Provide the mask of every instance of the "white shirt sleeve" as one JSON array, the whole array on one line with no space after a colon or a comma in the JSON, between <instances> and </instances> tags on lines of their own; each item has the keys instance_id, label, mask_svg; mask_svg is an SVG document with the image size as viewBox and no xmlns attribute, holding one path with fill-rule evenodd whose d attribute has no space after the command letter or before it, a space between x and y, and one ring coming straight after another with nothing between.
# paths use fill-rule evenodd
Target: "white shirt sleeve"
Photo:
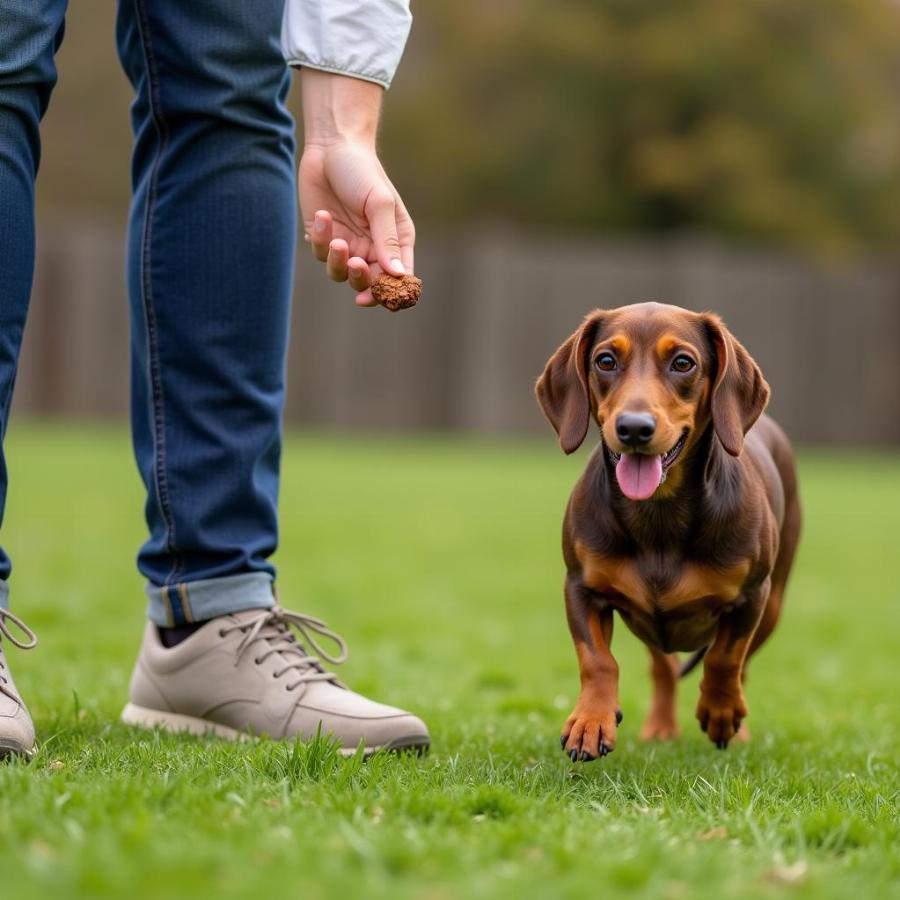
<instances>
[{"instance_id":1,"label":"white shirt sleeve","mask_svg":"<svg viewBox=\"0 0 900 900\"><path fill-rule=\"evenodd\" d=\"M283 55L290 66L304 66L372 81L388 88L400 61L411 26L410 0L286 0L281 34Z\"/></svg>"}]
</instances>

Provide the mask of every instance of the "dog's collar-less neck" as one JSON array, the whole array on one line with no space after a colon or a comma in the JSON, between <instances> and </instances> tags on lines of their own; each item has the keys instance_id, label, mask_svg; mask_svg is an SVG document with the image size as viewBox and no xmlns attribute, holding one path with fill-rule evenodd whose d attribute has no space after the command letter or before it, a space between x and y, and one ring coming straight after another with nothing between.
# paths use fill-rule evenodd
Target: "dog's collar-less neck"
<instances>
[{"instance_id":1,"label":"dog's collar-less neck","mask_svg":"<svg viewBox=\"0 0 900 900\"><path fill-rule=\"evenodd\" d=\"M604 487L598 486L597 500L610 508L619 526L635 546L654 552L667 548L676 551L692 545L700 533L705 533L706 523L713 518L728 527L729 522L737 526L734 516L739 516L741 491L738 461L727 455L710 426L683 454L678 466L684 468L676 488L665 495L641 501L630 501L620 490L615 472L616 462L607 445L602 441L603 460L600 466Z\"/></svg>"}]
</instances>

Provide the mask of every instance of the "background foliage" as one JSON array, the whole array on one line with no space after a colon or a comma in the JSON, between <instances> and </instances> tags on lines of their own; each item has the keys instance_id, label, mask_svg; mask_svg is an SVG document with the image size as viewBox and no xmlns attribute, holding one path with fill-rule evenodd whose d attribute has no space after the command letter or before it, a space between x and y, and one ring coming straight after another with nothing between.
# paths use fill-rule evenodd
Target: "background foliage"
<instances>
[{"instance_id":1,"label":"background foliage","mask_svg":"<svg viewBox=\"0 0 900 900\"><path fill-rule=\"evenodd\" d=\"M388 167L421 224L496 219L597 230L669 232L679 229L711 231L742 240L795 244L838 255L864 247L886 247L900 236L900 7L885 0L752 0L736 4L713 0L414 0L415 25L405 60L387 102L382 144ZM120 214L128 200L128 90L114 57L112 4L72 4L67 40L60 54L61 83L45 129L46 164L39 195L44 209Z\"/></svg>"},{"instance_id":2,"label":"background foliage","mask_svg":"<svg viewBox=\"0 0 900 900\"><path fill-rule=\"evenodd\" d=\"M419 5L415 51L420 72L401 74L389 111L384 143L414 202L438 217L511 216L522 221L660 232L689 226L747 238L805 243L823 250L841 250L865 241L882 242L900 237L900 34L897 5L872 0L753 0L739 4L705 0L566 0L479 3L445 0Z\"/></svg>"}]
</instances>

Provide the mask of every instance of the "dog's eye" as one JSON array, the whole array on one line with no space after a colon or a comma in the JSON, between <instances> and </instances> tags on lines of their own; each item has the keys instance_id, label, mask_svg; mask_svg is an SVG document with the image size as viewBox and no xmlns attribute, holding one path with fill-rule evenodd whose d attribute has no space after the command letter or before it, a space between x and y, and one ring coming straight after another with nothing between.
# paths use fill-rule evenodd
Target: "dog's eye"
<instances>
[{"instance_id":1,"label":"dog's eye","mask_svg":"<svg viewBox=\"0 0 900 900\"><path fill-rule=\"evenodd\" d=\"M684 354L680 354L673 359L671 366L672 370L681 373L686 373L692 370L695 366L695 362L688 356Z\"/></svg>"},{"instance_id":2,"label":"dog's eye","mask_svg":"<svg viewBox=\"0 0 900 900\"><path fill-rule=\"evenodd\" d=\"M617 363L615 358L611 353L605 352L599 355L595 360L595 364L597 368L603 371L614 371L617 367Z\"/></svg>"}]
</instances>

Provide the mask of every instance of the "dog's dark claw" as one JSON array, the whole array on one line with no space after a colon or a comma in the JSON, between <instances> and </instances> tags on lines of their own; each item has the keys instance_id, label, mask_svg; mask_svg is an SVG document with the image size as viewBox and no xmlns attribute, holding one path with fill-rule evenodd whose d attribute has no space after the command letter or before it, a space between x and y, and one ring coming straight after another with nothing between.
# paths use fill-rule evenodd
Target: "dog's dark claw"
<instances>
[{"instance_id":1,"label":"dog's dark claw","mask_svg":"<svg viewBox=\"0 0 900 900\"><path fill-rule=\"evenodd\" d=\"M573 763L577 762L578 756L578 752L576 749L572 749L568 754L571 761Z\"/></svg>"},{"instance_id":2,"label":"dog's dark claw","mask_svg":"<svg viewBox=\"0 0 900 900\"><path fill-rule=\"evenodd\" d=\"M561 735L560 738L560 745L564 750L567 740L567 736L565 735Z\"/></svg>"},{"instance_id":3,"label":"dog's dark claw","mask_svg":"<svg viewBox=\"0 0 900 900\"><path fill-rule=\"evenodd\" d=\"M592 754L585 750L583 750L581 754L581 762L587 762L592 761L596 758Z\"/></svg>"},{"instance_id":4,"label":"dog's dark claw","mask_svg":"<svg viewBox=\"0 0 900 900\"><path fill-rule=\"evenodd\" d=\"M616 723L618 727L622 722L624 717L622 709L616 709Z\"/></svg>"},{"instance_id":5,"label":"dog's dark claw","mask_svg":"<svg viewBox=\"0 0 900 900\"><path fill-rule=\"evenodd\" d=\"M723 739L718 739L716 742L717 749L724 750L727 748L727 741Z\"/></svg>"},{"instance_id":6,"label":"dog's dark claw","mask_svg":"<svg viewBox=\"0 0 900 900\"><path fill-rule=\"evenodd\" d=\"M601 741L599 748L600 756L604 757L610 753L612 749L608 745Z\"/></svg>"}]
</instances>

